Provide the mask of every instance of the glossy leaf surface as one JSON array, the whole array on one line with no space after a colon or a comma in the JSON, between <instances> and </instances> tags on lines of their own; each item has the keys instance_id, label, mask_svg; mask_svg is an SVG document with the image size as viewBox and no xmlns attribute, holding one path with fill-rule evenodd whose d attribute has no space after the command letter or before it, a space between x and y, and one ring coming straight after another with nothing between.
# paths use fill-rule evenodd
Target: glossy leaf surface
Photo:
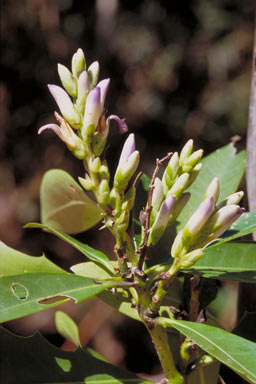
<instances>
[{"instance_id":1,"label":"glossy leaf surface","mask_svg":"<svg viewBox=\"0 0 256 384\"><path fill-rule=\"evenodd\" d=\"M229 243L217 244L205 249L205 254L195 265L188 269L183 269L184 272L193 273L202 276L217 279L256 283L256 243L250 242L248 243Z\"/></svg>"},{"instance_id":2,"label":"glossy leaf surface","mask_svg":"<svg viewBox=\"0 0 256 384\"><path fill-rule=\"evenodd\" d=\"M101 219L101 211L94 201L88 197L77 182L65 171L58 169L50 169L43 177L40 190L41 214L41 219L42 223L53 227L69 234L74 234L82 232L96 225Z\"/></svg>"}]
</instances>

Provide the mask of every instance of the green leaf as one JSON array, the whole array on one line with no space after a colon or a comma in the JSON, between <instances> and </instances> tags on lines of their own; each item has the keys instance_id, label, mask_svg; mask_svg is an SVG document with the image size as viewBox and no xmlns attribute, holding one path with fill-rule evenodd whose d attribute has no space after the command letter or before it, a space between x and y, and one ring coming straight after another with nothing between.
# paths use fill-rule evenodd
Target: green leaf
<instances>
[{"instance_id":1,"label":"green leaf","mask_svg":"<svg viewBox=\"0 0 256 384\"><path fill-rule=\"evenodd\" d=\"M244 212L239 218L224 234L222 238L218 243L219 244L233 240L247 235L252 233L256 231L256 212Z\"/></svg>"},{"instance_id":2,"label":"green leaf","mask_svg":"<svg viewBox=\"0 0 256 384\"><path fill-rule=\"evenodd\" d=\"M96 225L101 219L101 211L94 201L88 197L77 182L65 171L58 169L50 169L43 177L40 190L41 212L41 220L43 224L48 225L67 233L74 234L82 232Z\"/></svg>"},{"instance_id":3,"label":"green leaf","mask_svg":"<svg viewBox=\"0 0 256 384\"><path fill-rule=\"evenodd\" d=\"M193 266L188 269L182 269L183 272L195 274L206 277L223 280L229 280L243 282L256 283L256 243L252 242L250 243L226 243L214 245L207 248L206 247L204 256Z\"/></svg>"},{"instance_id":4,"label":"green leaf","mask_svg":"<svg viewBox=\"0 0 256 384\"><path fill-rule=\"evenodd\" d=\"M65 313L61 311L56 311L55 314L55 324L58 332L66 339L70 341L77 347L82 347L79 335L79 331L77 326L75 322Z\"/></svg>"},{"instance_id":5,"label":"green leaf","mask_svg":"<svg viewBox=\"0 0 256 384\"><path fill-rule=\"evenodd\" d=\"M256 344L240 337L218 328L203 324L162 318L160 318L158 323L166 327L173 327L192 340L205 351L233 370L243 378L251 383L256 383L256 367L255 363L256 359Z\"/></svg>"},{"instance_id":6,"label":"green leaf","mask_svg":"<svg viewBox=\"0 0 256 384\"><path fill-rule=\"evenodd\" d=\"M61 273L66 273L65 271L53 263L44 256L36 257L27 255L23 253L9 247L1 241L0 244L0 276L9 276L18 274L38 272Z\"/></svg>"},{"instance_id":7,"label":"green leaf","mask_svg":"<svg viewBox=\"0 0 256 384\"><path fill-rule=\"evenodd\" d=\"M127 384L149 384L150 381L141 379L135 375L128 372L121 368L112 365L98 358L88 350L78 349L73 352L67 352L55 347L48 342L39 334L34 335L30 337L18 337L1 327L0 330L0 383L21 383L28 384L32 383L57 384L65 383L74 384L83 384L87 383L102 384L110 384L114 383Z\"/></svg>"},{"instance_id":8,"label":"green leaf","mask_svg":"<svg viewBox=\"0 0 256 384\"><path fill-rule=\"evenodd\" d=\"M28 274L17 275L0 278L0 323L32 314L55 306L69 299L73 299L77 302L91 298L107 288L115 285L109 282L97 284L91 279L71 274L41 273L30 273Z\"/></svg>"},{"instance_id":9,"label":"green leaf","mask_svg":"<svg viewBox=\"0 0 256 384\"><path fill-rule=\"evenodd\" d=\"M44 229L70 244L71 245L91 260L107 269L107 271L113 273L113 268L108 258L105 254L100 251L96 250L91 247L87 245L82 243L74 238L57 229L50 226L37 223L29 223L24 226L24 228L39 228Z\"/></svg>"},{"instance_id":10,"label":"green leaf","mask_svg":"<svg viewBox=\"0 0 256 384\"><path fill-rule=\"evenodd\" d=\"M245 162L246 156L244 150L236 154L236 150L232 144L228 144L209 155L202 160L203 167L195 181L188 190L191 194L191 198L181 213L178 218L179 222L178 230L182 229L190 215L194 212L201 202L207 187L214 177L218 177L220 184L220 194L219 201L224 200L229 195L235 192L239 185L245 169Z\"/></svg>"}]
</instances>

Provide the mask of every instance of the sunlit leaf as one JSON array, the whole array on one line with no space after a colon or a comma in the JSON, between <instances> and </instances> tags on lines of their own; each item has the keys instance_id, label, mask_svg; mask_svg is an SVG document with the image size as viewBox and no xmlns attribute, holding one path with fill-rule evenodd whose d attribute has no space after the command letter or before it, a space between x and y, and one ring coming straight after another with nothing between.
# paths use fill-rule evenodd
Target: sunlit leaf
<instances>
[{"instance_id":1,"label":"sunlit leaf","mask_svg":"<svg viewBox=\"0 0 256 384\"><path fill-rule=\"evenodd\" d=\"M82 232L92 227L101 220L101 212L99 208L93 200L89 198L76 181L65 171L58 169L50 169L43 177L40 190L41 212L41 219L42 223L53 227L69 234L74 234Z\"/></svg>"},{"instance_id":2,"label":"sunlit leaf","mask_svg":"<svg viewBox=\"0 0 256 384\"><path fill-rule=\"evenodd\" d=\"M251 383L256 383L256 367L255 363L256 359L256 343L254 343L238 336L218 328L203 324L185 321L181 321L163 318L160 318L159 323L167 327L173 327L192 340L205 351L233 370L243 378Z\"/></svg>"},{"instance_id":3,"label":"sunlit leaf","mask_svg":"<svg viewBox=\"0 0 256 384\"><path fill-rule=\"evenodd\" d=\"M109 282L97 284L91 279L71 274L43 273L31 273L27 274L17 275L0 278L0 323L32 314L55 306L69 299L73 299L77 302L89 299L105 289L113 285ZM15 292L13 287L18 287L19 291ZM24 292L28 293L24 297ZM23 289L21 292L21 286Z\"/></svg>"},{"instance_id":4,"label":"sunlit leaf","mask_svg":"<svg viewBox=\"0 0 256 384\"><path fill-rule=\"evenodd\" d=\"M82 243L74 238L66 234L65 233L50 226L37 223L29 223L24 226L24 228L39 228L44 229L53 234L57 236L71 245L91 260L102 266L108 270L108 271L113 272L113 268L108 258L103 252L96 250L91 247L87 245Z\"/></svg>"},{"instance_id":5,"label":"sunlit leaf","mask_svg":"<svg viewBox=\"0 0 256 384\"><path fill-rule=\"evenodd\" d=\"M61 273L66 273L65 271L53 263L44 256L36 257L30 256L16 250L8 246L2 242L0 242L0 276L9 276L18 274L38 272Z\"/></svg>"},{"instance_id":6,"label":"sunlit leaf","mask_svg":"<svg viewBox=\"0 0 256 384\"><path fill-rule=\"evenodd\" d=\"M223 280L229 280L254 283L256 282L256 243L250 242L252 243L229 243L217 244L205 249L205 253L203 257L189 269L183 269L184 272L193 273L206 277Z\"/></svg>"},{"instance_id":7,"label":"sunlit leaf","mask_svg":"<svg viewBox=\"0 0 256 384\"><path fill-rule=\"evenodd\" d=\"M118 367L116 367L96 357L96 354L92 353L90 349L84 350L80 348L73 352L64 351L53 346L48 342L39 334L34 335L30 337L18 337L1 327L0 330L0 383L27 383L62 384L66 383L73 384L83 384L87 383L102 384L122 383L125 384L145 384L150 383L150 381L142 379Z\"/></svg>"},{"instance_id":8,"label":"sunlit leaf","mask_svg":"<svg viewBox=\"0 0 256 384\"><path fill-rule=\"evenodd\" d=\"M236 239L247 235L252 233L256 231L256 212L244 212L235 223L233 223L231 227L226 231L221 239L218 244Z\"/></svg>"},{"instance_id":9,"label":"sunlit leaf","mask_svg":"<svg viewBox=\"0 0 256 384\"><path fill-rule=\"evenodd\" d=\"M65 313L61 311L56 311L55 314L55 323L57 330L65 339L70 341L77 347L82 347L79 335L79 331L77 326L75 322Z\"/></svg>"},{"instance_id":10,"label":"sunlit leaf","mask_svg":"<svg viewBox=\"0 0 256 384\"><path fill-rule=\"evenodd\" d=\"M182 228L190 215L194 212L201 202L207 187L214 177L218 177L220 184L220 194L219 201L221 201L236 191L239 185L245 169L245 160L246 156L244 150L236 154L236 150L232 144L228 144L202 159L203 167L195 181L188 190L191 194L191 197L189 201L178 218L179 223L178 230Z\"/></svg>"}]
</instances>

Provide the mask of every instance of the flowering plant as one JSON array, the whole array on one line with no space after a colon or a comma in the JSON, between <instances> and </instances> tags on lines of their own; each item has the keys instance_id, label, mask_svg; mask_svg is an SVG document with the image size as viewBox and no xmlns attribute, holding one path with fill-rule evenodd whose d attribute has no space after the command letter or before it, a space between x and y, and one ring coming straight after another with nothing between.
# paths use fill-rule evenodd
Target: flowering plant
<instances>
[{"instance_id":1,"label":"flowering plant","mask_svg":"<svg viewBox=\"0 0 256 384\"><path fill-rule=\"evenodd\" d=\"M232 143L202 160L203 150L194 150L192 140L188 141L180 152L168 153L163 159L157 159L155 169L151 178L137 171L141 154L136 150L134 133L129 134L124 143L115 173L111 176L105 152L111 120L117 122L121 135L129 131L126 122L115 115L107 116L104 106L110 82L109 78L98 82L99 65L96 61L87 69L84 53L80 48L72 57L72 71L59 63L58 71L63 87L48 85L61 113L54 112L58 124L47 124L39 129L39 135L48 129L54 131L78 159L83 162L84 172L78 183L65 171L56 169L46 172L41 185L41 224L31 223L25 227L38 227L54 234L79 250L90 260L71 267L72 273L68 273L44 257L32 257L16 251L2 243L0 259L1 271L0 321L4 322L54 307L70 299L80 302L96 296L124 314L144 324L150 335L163 370L162 383L218 383L220 361L247 381L256 384L256 348L253 342L226 331L218 323L211 304L218 299L218 281L227 280L255 283L255 242L237 242L237 239L256 230L256 213L245 213L239 204L244 192L236 192L244 171L245 152L236 153ZM82 350L78 326L64 313L57 310L55 318L58 331L79 348L74 354L51 348L38 336L23 340L25 357L35 346L41 346L40 362L36 359L29 373L20 366L11 373L12 381L27 382L144 383L151 382L110 365L90 350ZM70 236L84 231L99 223L111 233L115 242L114 250L115 260ZM12 349L16 338L1 328L1 337ZM44 360L49 370L43 371L40 365ZM247 316L242 319L244 327Z\"/></svg>"}]
</instances>

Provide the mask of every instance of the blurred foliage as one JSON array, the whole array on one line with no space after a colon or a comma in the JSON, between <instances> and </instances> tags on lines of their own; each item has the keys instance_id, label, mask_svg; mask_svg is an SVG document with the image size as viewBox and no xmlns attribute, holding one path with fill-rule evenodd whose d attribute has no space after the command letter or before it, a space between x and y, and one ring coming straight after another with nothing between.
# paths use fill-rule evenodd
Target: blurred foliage
<instances>
[{"instance_id":1,"label":"blurred foliage","mask_svg":"<svg viewBox=\"0 0 256 384\"><path fill-rule=\"evenodd\" d=\"M41 254L45 251L47 256L65 267L83 260L78 253L48 234L22 229L22 225L29 221L39 221L39 187L42 176L46 170L55 167L67 170L75 177L81 174L82 168L55 135L46 134L39 138L36 132L41 125L54 121L53 113L56 107L46 87L47 83L59 84L56 67L58 61L70 67L71 56L78 47L84 49L88 63L98 59L101 66L101 78L111 77L111 85L106 105L109 112L125 117L130 128L137 135L137 146L141 152L143 161L141 168L147 172L151 172L155 158L177 149L189 138L194 138L196 147L202 147L207 153L225 144L235 135L240 135L244 146L246 134L250 85L254 16L254 0L190 0L176 2L160 0L125 1L111 0L1 0L1 31L0 130L0 238L9 245L32 254ZM111 129L111 149L106 154L109 161L116 167L121 140L117 128ZM108 235L102 231L101 249L108 253L112 248ZM79 237L93 245L95 229Z\"/></svg>"}]
</instances>

